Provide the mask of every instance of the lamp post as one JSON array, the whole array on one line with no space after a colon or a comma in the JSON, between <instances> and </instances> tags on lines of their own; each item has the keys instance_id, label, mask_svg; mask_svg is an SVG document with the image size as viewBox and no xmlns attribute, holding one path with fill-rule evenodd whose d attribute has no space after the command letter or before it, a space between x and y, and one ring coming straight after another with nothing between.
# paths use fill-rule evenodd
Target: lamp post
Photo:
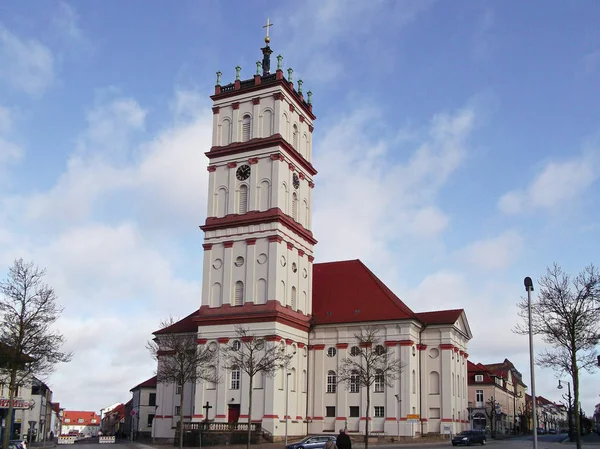
<instances>
[{"instance_id":1,"label":"lamp post","mask_svg":"<svg viewBox=\"0 0 600 449\"><path fill-rule=\"evenodd\" d=\"M288 372L287 374L286 372L286 386L285 407L285 445L287 448L288 440L288 417L289 395L289 377L292 373Z\"/></svg>"},{"instance_id":2,"label":"lamp post","mask_svg":"<svg viewBox=\"0 0 600 449\"><path fill-rule=\"evenodd\" d=\"M42 433L42 447L45 447L45 418L41 417L40 420L40 430Z\"/></svg>"},{"instance_id":3,"label":"lamp post","mask_svg":"<svg viewBox=\"0 0 600 449\"><path fill-rule=\"evenodd\" d=\"M398 437L400 437L400 427L401 409L401 401L400 394L395 394L395 397L397 401L398 405L398 415L397 419L398 431Z\"/></svg>"},{"instance_id":4,"label":"lamp post","mask_svg":"<svg viewBox=\"0 0 600 449\"><path fill-rule=\"evenodd\" d=\"M530 363L532 398L532 414L533 436L533 445L534 449L538 449L537 430L536 401L535 378L534 361L533 338L531 302L531 292L534 291L532 279L529 277L525 277L524 282L525 290L527 291L528 301L528 320Z\"/></svg>"},{"instance_id":5,"label":"lamp post","mask_svg":"<svg viewBox=\"0 0 600 449\"><path fill-rule=\"evenodd\" d=\"M571 393L570 382L566 381L567 385L568 389L568 403L567 414L568 424L569 440L571 441L573 437L572 418L572 402ZM563 385L562 385L561 380L557 381L559 382L557 388L559 389L563 389Z\"/></svg>"}]
</instances>

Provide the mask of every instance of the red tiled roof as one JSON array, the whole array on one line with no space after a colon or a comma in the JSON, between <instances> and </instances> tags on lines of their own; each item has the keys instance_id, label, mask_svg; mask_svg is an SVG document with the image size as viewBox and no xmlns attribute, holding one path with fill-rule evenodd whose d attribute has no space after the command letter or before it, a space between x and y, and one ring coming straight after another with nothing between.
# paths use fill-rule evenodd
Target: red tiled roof
<instances>
[{"instance_id":1,"label":"red tiled roof","mask_svg":"<svg viewBox=\"0 0 600 449\"><path fill-rule=\"evenodd\" d=\"M408 307L378 278L359 260L352 260L315 264L313 268L313 314L316 324L325 324L387 320L408 319L415 318L414 312Z\"/></svg>"},{"instance_id":2,"label":"red tiled roof","mask_svg":"<svg viewBox=\"0 0 600 449\"><path fill-rule=\"evenodd\" d=\"M167 327L158 330L153 333L155 335L170 333L175 333L196 332L198 329L198 324L194 320L199 312L197 308L196 310L186 317Z\"/></svg>"},{"instance_id":3,"label":"red tiled roof","mask_svg":"<svg viewBox=\"0 0 600 449\"><path fill-rule=\"evenodd\" d=\"M100 426L100 417L95 412L89 411L69 411L65 410L63 414L63 421L66 425L95 426ZM81 418L84 422L78 422ZM92 422L92 419L95 419L95 422ZM69 418L69 422L65 421Z\"/></svg>"},{"instance_id":4,"label":"red tiled roof","mask_svg":"<svg viewBox=\"0 0 600 449\"><path fill-rule=\"evenodd\" d=\"M429 325L438 324L454 324L458 319L464 311L464 309L453 309L451 310L446 310L427 312L420 312L415 314L420 321L424 323Z\"/></svg>"},{"instance_id":5,"label":"red tiled roof","mask_svg":"<svg viewBox=\"0 0 600 449\"><path fill-rule=\"evenodd\" d=\"M157 385L157 376L153 376L153 377L139 384L131 389L129 390L132 391L142 388L155 388Z\"/></svg>"}]
</instances>

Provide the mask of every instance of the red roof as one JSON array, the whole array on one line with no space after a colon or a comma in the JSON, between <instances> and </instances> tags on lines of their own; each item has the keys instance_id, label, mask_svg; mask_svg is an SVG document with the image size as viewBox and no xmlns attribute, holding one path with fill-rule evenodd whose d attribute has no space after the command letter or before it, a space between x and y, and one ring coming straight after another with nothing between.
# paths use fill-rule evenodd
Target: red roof
<instances>
[{"instance_id":1,"label":"red roof","mask_svg":"<svg viewBox=\"0 0 600 449\"><path fill-rule=\"evenodd\" d=\"M63 424L73 426L73 425L88 426L100 426L100 417L95 412L89 411L69 411L65 410L63 414ZM96 420L93 423L92 420Z\"/></svg>"},{"instance_id":2,"label":"red roof","mask_svg":"<svg viewBox=\"0 0 600 449\"><path fill-rule=\"evenodd\" d=\"M133 391L142 388L156 388L157 384L157 376L153 376L153 377L139 384L131 389L130 391Z\"/></svg>"},{"instance_id":3,"label":"red roof","mask_svg":"<svg viewBox=\"0 0 600 449\"><path fill-rule=\"evenodd\" d=\"M156 335L170 333L178 333L193 332L197 332L198 328L198 324L194 321L200 311L197 309L186 317L169 326L156 331L152 334Z\"/></svg>"},{"instance_id":4,"label":"red roof","mask_svg":"<svg viewBox=\"0 0 600 449\"><path fill-rule=\"evenodd\" d=\"M427 312L420 312L415 314L420 321L424 323L429 325L440 324L454 324L458 319L464 311L464 309L453 309L451 310L447 310Z\"/></svg>"},{"instance_id":5,"label":"red roof","mask_svg":"<svg viewBox=\"0 0 600 449\"><path fill-rule=\"evenodd\" d=\"M333 262L315 264L313 268L313 314L316 324L326 324L386 320L411 319L415 318L414 312L408 307L377 277L359 260Z\"/></svg>"}]
</instances>

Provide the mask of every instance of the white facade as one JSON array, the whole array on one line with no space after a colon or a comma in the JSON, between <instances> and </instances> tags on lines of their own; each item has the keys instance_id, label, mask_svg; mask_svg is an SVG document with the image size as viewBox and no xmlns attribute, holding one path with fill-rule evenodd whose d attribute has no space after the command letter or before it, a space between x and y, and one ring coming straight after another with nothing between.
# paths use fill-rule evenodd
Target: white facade
<instances>
[{"instance_id":1,"label":"white facade","mask_svg":"<svg viewBox=\"0 0 600 449\"><path fill-rule=\"evenodd\" d=\"M286 401L288 405L288 435L299 435L337 431L346 425L350 431L363 432L366 401L364 391L349 393L340 384L335 393L327 393L327 372L338 370L348 348L356 344L354 335L363 326L376 324L381 329L380 336L407 366L394 386L372 394L371 430L392 435L412 436L416 433L458 432L468 427L466 346L471 336L464 312L451 323L426 325L416 319L341 324L313 326L313 256L315 240L312 235L312 195L316 171L312 166L312 109L277 71L278 83L272 78L244 89L238 82L233 86L218 87L214 97L213 146L210 153L207 221L202 228L205 233L201 307L197 318L199 344L217 347L230 344L236 339L235 325L244 325L250 335L265 338L283 346L293 356L288 377L285 372L254 381L252 418L275 436L284 436ZM222 367L215 367L223 380L218 384L184 385L184 420L189 421L213 420L219 422L248 420L248 379L242 376L238 385ZM172 438L178 417L179 396L174 385L158 384L155 438ZM421 415L416 426L407 420L409 415ZM328 347L336 347L336 356L328 357ZM211 406L206 417L205 403Z\"/></svg>"},{"instance_id":2,"label":"white facade","mask_svg":"<svg viewBox=\"0 0 600 449\"><path fill-rule=\"evenodd\" d=\"M134 414L132 418L133 433L146 436L152 436L153 432L152 431L153 423L157 408L157 404L156 399L157 391L155 386L145 386L143 384L131 390L133 394L132 401L132 410Z\"/></svg>"}]
</instances>

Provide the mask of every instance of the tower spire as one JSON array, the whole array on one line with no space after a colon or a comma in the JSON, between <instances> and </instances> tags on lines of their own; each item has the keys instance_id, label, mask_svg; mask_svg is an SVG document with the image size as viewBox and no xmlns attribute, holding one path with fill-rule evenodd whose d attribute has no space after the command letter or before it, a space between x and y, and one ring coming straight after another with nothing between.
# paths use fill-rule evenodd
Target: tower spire
<instances>
[{"instance_id":1,"label":"tower spire","mask_svg":"<svg viewBox=\"0 0 600 449\"><path fill-rule=\"evenodd\" d=\"M268 17L266 25L263 26L263 28L266 28L266 36L264 40L266 45L261 49L263 54L262 66L263 70L263 76L270 75L270 55L273 53L269 46L270 41L269 32L269 27L273 26Z\"/></svg>"}]
</instances>

